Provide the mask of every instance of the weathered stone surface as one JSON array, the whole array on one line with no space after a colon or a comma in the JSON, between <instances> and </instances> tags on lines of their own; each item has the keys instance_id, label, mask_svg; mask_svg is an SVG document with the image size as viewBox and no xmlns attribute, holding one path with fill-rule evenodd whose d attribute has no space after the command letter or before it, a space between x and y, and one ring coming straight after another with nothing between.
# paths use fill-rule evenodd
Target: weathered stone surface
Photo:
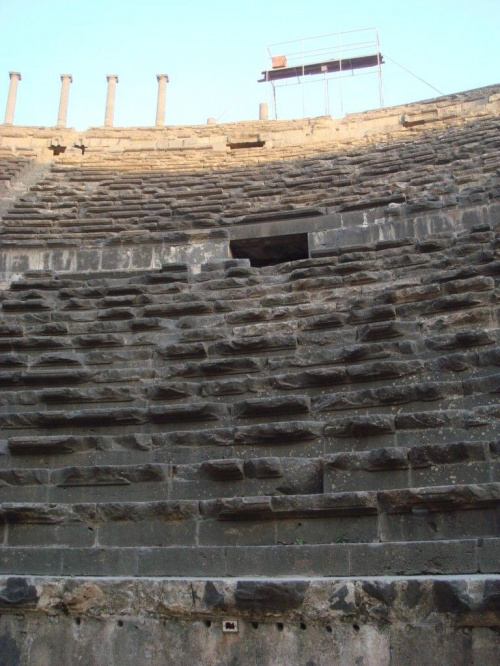
<instances>
[{"instance_id":1,"label":"weathered stone surface","mask_svg":"<svg viewBox=\"0 0 500 666\"><path fill-rule=\"evenodd\" d=\"M259 610L263 609L276 611L294 609L301 606L304 601L305 595L310 584L305 581L299 581L291 583L246 581L239 581L235 591L235 595L236 605L242 608Z\"/></svg>"},{"instance_id":2,"label":"weathered stone surface","mask_svg":"<svg viewBox=\"0 0 500 666\"><path fill-rule=\"evenodd\" d=\"M326 118L190 128L92 129L80 135L61 127L47 163L48 129L2 127L0 165L0 272L3 282L0 334L0 573L0 660L15 664L188 663L247 664L490 664L498 656L498 571L500 331L498 324L499 231L498 86L334 121ZM237 620L239 632L221 636L221 622Z\"/></svg>"},{"instance_id":3,"label":"weathered stone surface","mask_svg":"<svg viewBox=\"0 0 500 666\"><path fill-rule=\"evenodd\" d=\"M305 396L288 396L280 398L261 398L251 399L235 403L232 407L232 412L233 416L241 418L262 417L271 417L279 415L291 415L308 413L310 406L310 400Z\"/></svg>"}]
</instances>

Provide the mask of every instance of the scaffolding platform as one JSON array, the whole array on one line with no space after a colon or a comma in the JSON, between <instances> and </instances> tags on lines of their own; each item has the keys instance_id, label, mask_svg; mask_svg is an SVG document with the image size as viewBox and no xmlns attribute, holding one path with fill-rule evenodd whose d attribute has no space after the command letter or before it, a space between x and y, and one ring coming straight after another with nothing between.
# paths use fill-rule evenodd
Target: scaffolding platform
<instances>
[{"instance_id":1,"label":"scaffolding platform","mask_svg":"<svg viewBox=\"0 0 500 666\"><path fill-rule=\"evenodd\" d=\"M267 46L267 59L269 63L261 73L262 77L257 81L269 84L266 91L267 98L271 89L274 108L274 116L277 120L277 89L292 86L300 86L302 90L302 100L303 114L305 117L305 85L318 83L324 85L325 115L330 115L330 97L329 82L336 87L335 97L340 103L340 115L343 116L343 81L348 87L351 77L378 73L379 104L383 107L382 67L384 61L380 48L377 28L363 28L346 32L333 33L272 44Z\"/></svg>"},{"instance_id":2,"label":"scaffolding platform","mask_svg":"<svg viewBox=\"0 0 500 666\"><path fill-rule=\"evenodd\" d=\"M258 80L258 82L266 82L309 75L314 75L328 73L348 72L357 69L376 67L384 63L382 54L378 53L373 55L355 57L333 60L328 60L316 63L270 69L262 72L263 78Z\"/></svg>"}]
</instances>

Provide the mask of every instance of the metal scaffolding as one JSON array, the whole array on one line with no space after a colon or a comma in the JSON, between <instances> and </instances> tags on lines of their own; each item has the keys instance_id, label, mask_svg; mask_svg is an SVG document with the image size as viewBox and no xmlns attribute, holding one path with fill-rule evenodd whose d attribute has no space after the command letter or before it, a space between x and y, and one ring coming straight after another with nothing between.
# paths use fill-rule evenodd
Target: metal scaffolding
<instances>
[{"instance_id":1,"label":"metal scaffolding","mask_svg":"<svg viewBox=\"0 0 500 666\"><path fill-rule=\"evenodd\" d=\"M275 118L278 118L276 90L283 86L302 85L302 95L303 115L305 115L305 85L311 83L323 83L325 94L325 115L330 115L330 100L329 81L337 79L339 83L341 116L343 116L343 95L342 78L348 74L353 76L363 70L363 74L378 73L378 83L380 107L384 107L382 73L383 56L380 52L378 32L376 28L366 28L271 44L267 48L267 59L270 65L262 72L263 78L258 80L271 86Z\"/></svg>"}]
</instances>

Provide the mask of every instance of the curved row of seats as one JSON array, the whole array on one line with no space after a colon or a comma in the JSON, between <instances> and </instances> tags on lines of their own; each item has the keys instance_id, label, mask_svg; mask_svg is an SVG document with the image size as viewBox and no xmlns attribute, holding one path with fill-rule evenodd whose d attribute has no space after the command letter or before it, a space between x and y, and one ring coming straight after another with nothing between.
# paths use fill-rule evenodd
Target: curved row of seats
<instances>
[{"instance_id":1,"label":"curved row of seats","mask_svg":"<svg viewBox=\"0 0 500 666\"><path fill-rule=\"evenodd\" d=\"M312 575L363 575L433 573L485 573L496 570L500 492L499 395L500 389L499 255L500 220L461 234L436 236L422 241L400 240L341 250L338 255L255 269L245 259L210 263L196 275L184 264L167 264L157 272L59 275L31 271L2 294L0 328L0 472L1 570L20 573L102 575L283 575L291 571Z\"/></svg>"}]
</instances>

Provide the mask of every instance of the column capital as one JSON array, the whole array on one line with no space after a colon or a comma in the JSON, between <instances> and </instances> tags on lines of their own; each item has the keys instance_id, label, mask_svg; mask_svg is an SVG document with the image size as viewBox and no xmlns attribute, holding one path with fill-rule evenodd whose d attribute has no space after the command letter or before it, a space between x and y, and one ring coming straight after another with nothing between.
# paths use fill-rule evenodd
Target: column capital
<instances>
[{"instance_id":1,"label":"column capital","mask_svg":"<svg viewBox=\"0 0 500 666\"><path fill-rule=\"evenodd\" d=\"M63 81L69 78L70 83L74 82L71 74L62 74L60 75L61 81Z\"/></svg>"},{"instance_id":2,"label":"column capital","mask_svg":"<svg viewBox=\"0 0 500 666\"><path fill-rule=\"evenodd\" d=\"M157 74L157 80L159 81L163 79L165 79L167 83L169 82L169 78L167 74Z\"/></svg>"},{"instance_id":3,"label":"column capital","mask_svg":"<svg viewBox=\"0 0 500 666\"><path fill-rule=\"evenodd\" d=\"M117 84L119 81L118 75L111 74L106 76L107 81L114 80L115 80Z\"/></svg>"},{"instance_id":4,"label":"column capital","mask_svg":"<svg viewBox=\"0 0 500 666\"><path fill-rule=\"evenodd\" d=\"M12 80L13 77L17 77L18 80L22 80L22 77L20 72L15 72L11 71L10 73L9 71L9 76Z\"/></svg>"}]
</instances>

